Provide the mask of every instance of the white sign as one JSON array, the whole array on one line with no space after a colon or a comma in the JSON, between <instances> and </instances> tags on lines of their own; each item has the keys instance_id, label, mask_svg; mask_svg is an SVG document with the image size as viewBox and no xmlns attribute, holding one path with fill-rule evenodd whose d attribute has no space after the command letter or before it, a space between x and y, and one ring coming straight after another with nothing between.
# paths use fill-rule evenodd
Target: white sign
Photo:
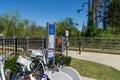
<instances>
[{"instance_id":1,"label":"white sign","mask_svg":"<svg viewBox=\"0 0 120 80\"><path fill-rule=\"evenodd\" d=\"M65 35L68 36L69 36L69 32L70 31L66 30Z\"/></svg>"},{"instance_id":2,"label":"white sign","mask_svg":"<svg viewBox=\"0 0 120 80\"><path fill-rule=\"evenodd\" d=\"M49 35L48 48L54 48L54 35Z\"/></svg>"}]
</instances>

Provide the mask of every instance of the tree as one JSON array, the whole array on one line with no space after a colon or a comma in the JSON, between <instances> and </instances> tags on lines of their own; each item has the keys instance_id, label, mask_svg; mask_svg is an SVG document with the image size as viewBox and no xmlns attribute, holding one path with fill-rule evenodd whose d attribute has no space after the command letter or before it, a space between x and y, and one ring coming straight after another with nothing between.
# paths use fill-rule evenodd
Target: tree
<instances>
[{"instance_id":1,"label":"tree","mask_svg":"<svg viewBox=\"0 0 120 80\"><path fill-rule=\"evenodd\" d=\"M76 28L78 25L78 24L74 22L72 18L68 17L63 20L57 22L56 24L57 36L61 37L64 36L65 36L65 31L68 30L69 30L70 37L75 37L76 35L76 38L79 34L79 30Z\"/></svg>"},{"instance_id":2,"label":"tree","mask_svg":"<svg viewBox=\"0 0 120 80\"><path fill-rule=\"evenodd\" d=\"M97 26L95 26L94 20L95 22L94 13L94 12L96 8L94 10L95 4L94 6L95 0L88 0L88 22L87 26L88 26L85 32L85 36L88 37L94 37L95 35L95 33ZM96 12L96 14L97 14L97 13ZM96 25L97 25L97 24L96 23Z\"/></svg>"},{"instance_id":3,"label":"tree","mask_svg":"<svg viewBox=\"0 0 120 80\"><path fill-rule=\"evenodd\" d=\"M0 16L0 34L4 31L5 27L5 20L1 14Z\"/></svg>"},{"instance_id":4,"label":"tree","mask_svg":"<svg viewBox=\"0 0 120 80\"><path fill-rule=\"evenodd\" d=\"M120 19L120 0L113 0L109 6L108 7L108 11L105 13L109 14L107 15L108 17L107 24L112 27L115 27L120 26L120 21L119 23Z\"/></svg>"},{"instance_id":5,"label":"tree","mask_svg":"<svg viewBox=\"0 0 120 80\"><path fill-rule=\"evenodd\" d=\"M3 33L4 36L29 36L40 37L45 36L45 28L41 26L38 26L34 23L36 22L30 23L30 20L26 19L22 19L19 12L15 11L16 12L6 13L2 15L0 15L0 33Z\"/></svg>"},{"instance_id":6,"label":"tree","mask_svg":"<svg viewBox=\"0 0 120 80\"><path fill-rule=\"evenodd\" d=\"M20 16L18 12L16 11L17 12L12 12L6 13L2 15L1 14L0 21L1 33L2 33L6 36L11 36L16 35L16 32L18 31L16 31L21 20L20 21Z\"/></svg>"},{"instance_id":7,"label":"tree","mask_svg":"<svg viewBox=\"0 0 120 80\"><path fill-rule=\"evenodd\" d=\"M16 26L16 30L14 31L16 31L14 35L15 37L15 35L18 36L24 36L25 35L24 26L24 22L19 22L17 28Z\"/></svg>"},{"instance_id":8,"label":"tree","mask_svg":"<svg viewBox=\"0 0 120 80\"><path fill-rule=\"evenodd\" d=\"M85 34L86 37L94 37L95 35L94 36L95 32L95 31L98 26L98 18L97 17L98 13L97 15L98 4L98 0L88 0L87 5L88 3L88 12L87 17L88 15L88 20L86 29ZM83 8L85 6L86 2L84 2L82 6ZM78 9L77 12L81 12L79 11L84 9Z\"/></svg>"}]
</instances>

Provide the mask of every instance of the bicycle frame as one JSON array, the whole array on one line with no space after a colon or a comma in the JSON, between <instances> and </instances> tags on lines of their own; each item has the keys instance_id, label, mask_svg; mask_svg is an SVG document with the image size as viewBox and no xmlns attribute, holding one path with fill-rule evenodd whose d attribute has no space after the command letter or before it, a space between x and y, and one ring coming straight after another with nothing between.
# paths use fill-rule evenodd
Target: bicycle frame
<instances>
[{"instance_id":1,"label":"bicycle frame","mask_svg":"<svg viewBox=\"0 0 120 80\"><path fill-rule=\"evenodd\" d=\"M0 80L7 80L7 76L6 78L7 74L5 75L4 65L5 63L5 56L7 55L3 54L0 54L0 72L1 76L0 74Z\"/></svg>"},{"instance_id":2,"label":"bicycle frame","mask_svg":"<svg viewBox=\"0 0 120 80\"><path fill-rule=\"evenodd\" d=\"M28 58L29 57L24 57L20 55L17 60L17 63L24 65L24 67L26 67L28 71L31 71L30 66L31 62L32 64L32 59ZM31 80L37 80L31 75L33 74L28 75L30 76ZM13 80L14 80L14 79L13 78Z\"/></svg>"},{"instance_id":3,"label":"bicycle frame","mask_svg":"<svg viewBox=\"0 0 120 80\"><path fill-rule=\"evenodd\" d=\"M26 66L27 70L31 72L29 75L29 76L31 79L32 80L36 80L34 76L32 74L30 66L32 62L33 61L34 61L31 57L34 57L39 59L39 62L38 67L40 67L39 64L42 65L42 68L44 72L42 75L41 79L39 80L49 80L47 79L52 80L51 76L52 74L52 69L49 69L48 65L47 67L46 56L46 51L45 53L46 49L41 50L43 51L37 50L32 50L32 53L27 52L29 51L24 51L30 55L30 57L26 57L19 56L18 60L17 61L18 63L23 65ZM36 67L33 72L37 71L37 67ZM40 51L40 52L39 53L39 51ZM14 80L14 79L13 78L13 80Z\"/></svg>"},{"instance_id":4,"label":"bicycle frame","mask_svg":"<svg viewBox=\"0 0 120 80\"><path fill-rule=\"evenodd\" d=\"M0 79L2 80L6 80L4 69L4 62L0 60L0 68L1 72L0 70L1 74L1 78Z\"/></svg>"},{"instance_id":5,"label":"bicycle frame","mask_svg":"<svg viewBox=\"0 0 120 80\"><path fill-rule=\"evenodd\" d=\"M41 50L32 50L32 53L30 55L33 57L37 57L38 58L39 56L39 63L37 67L35 68L34 73L36 70L38 66L39 68L39 65L41 65L43 69L44 74L43 74L41 79L39 80L47 80L46 77L47 71L46 73L47 67L44 65L46 65L45 52L44 51L46 50L39 51Z\"/></svg>"},{"instance_id":6,"label":"bicycle frame","mask_svg":"<svg viewBox=\"0 0 120 80\"><path fill-rule=\"evenodd\" d=\"M38 58L39 56L39 64L41 64L44 72L44 74L43 74L41 79L39 80L47 80L48 76L50 79L51 73L50 69L49 71L48 68L49 67L45 66L47 64L45 55L46 55L45 51L47 50L45 49L41 50L43 51L37 50L32 50L32 53L28 53L31 55L29 56L36 57ZM30 66L28 66L28 67L31 72L30 67ZM39 68L39 65L38 66ZM35 70L34 69L34 71L35 71Z\"/></svg>"}]
</instances>

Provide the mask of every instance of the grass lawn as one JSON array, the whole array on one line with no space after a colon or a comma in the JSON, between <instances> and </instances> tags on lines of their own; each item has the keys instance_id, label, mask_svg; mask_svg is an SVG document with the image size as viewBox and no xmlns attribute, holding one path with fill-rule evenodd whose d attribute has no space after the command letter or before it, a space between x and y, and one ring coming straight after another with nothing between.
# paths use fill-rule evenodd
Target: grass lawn
<instances>
[{"instance_id":1,"label":"grass lawn","mask_svg":"<svg viewBox=\"0 0 120 80\"><path fill-rule=\"evenodd\" d=\"M97 63L84 60L76 59L72 58L71 66L75 68L80 74L80 75L92 78L99 80L120 80L120 71L117 70L111 67L101 64L99 64Z\"/></svg>"}]
</instances>

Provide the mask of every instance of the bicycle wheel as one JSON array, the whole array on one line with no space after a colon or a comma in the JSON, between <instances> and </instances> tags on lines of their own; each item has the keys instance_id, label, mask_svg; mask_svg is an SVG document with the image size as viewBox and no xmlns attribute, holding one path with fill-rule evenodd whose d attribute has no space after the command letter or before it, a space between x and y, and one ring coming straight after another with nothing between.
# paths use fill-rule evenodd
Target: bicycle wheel
<instances>
[{"instance_id":1,"label":"bicycle wheel","mask_svg":"<svg viewBox=\"0 0 120 80\"><path fill-rule=\"evenodd\" d=\"M12 80L26 80L26 78L28 78L30 73L27 71L23 71L22 69L18 69L15 73L12 78Z\"/></svg>"},{"instance_id":2,"label":"bicycle wheel","mask_svg":"<svg viewBox=\"0 0 120 80\"><path fill-rule=\"evenodd\" d=\"M14 74L12 77L12 80L20 80L19 74L20 76L21 70L19 68Z\"/></svg>"},{"instance_id":3,"label":"bicycle wheel","mask_svg":"<svg viewBox=\"0 0 120 80\"><path fill-rule=\"evenodd\" d=\"M38 61L33 61L34 65L34 66L31 67L32 74L36 80L41 80L42 76L43 78L44 70L44 65Z\"/></svg>"}]
</instances>

